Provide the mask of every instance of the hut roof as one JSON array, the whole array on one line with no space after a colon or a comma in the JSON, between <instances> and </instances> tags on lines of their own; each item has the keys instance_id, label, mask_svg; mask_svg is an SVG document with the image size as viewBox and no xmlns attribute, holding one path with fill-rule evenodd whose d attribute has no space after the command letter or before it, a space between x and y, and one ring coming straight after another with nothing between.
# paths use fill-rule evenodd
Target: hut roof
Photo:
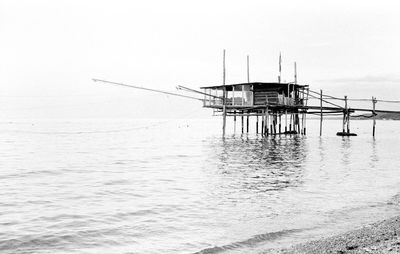
<instances>
[{"instance_id":1,"label":"hut roof","mask_svg":"<svg viewBox=\"0 0 400 254\"><path fill-rule=\"evenodd\" d=\"M269 82L251 82L249 83L242 83L232 84L213 86L209 86L199 87L202 89L216 89L226 87L228 91L229 90L232 89L233 86L246 85L252 85L260 88L263 87L267 88L270 87L287 87L289 84L292 85L297 88L308 87L308 85L301 85L293 83L287 83Z\"/></svg>"}]
</instances>

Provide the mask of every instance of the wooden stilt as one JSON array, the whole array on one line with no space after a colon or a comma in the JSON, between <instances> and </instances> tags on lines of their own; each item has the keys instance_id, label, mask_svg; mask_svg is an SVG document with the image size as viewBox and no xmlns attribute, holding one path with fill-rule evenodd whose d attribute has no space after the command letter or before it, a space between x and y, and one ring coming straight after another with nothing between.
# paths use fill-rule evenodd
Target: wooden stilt
<instances>
[{"instance_id":1,"label":"wooden stilt","mask_svg":"<svg viewBox=\"0 0 400 254\"><path fill-rule=\"evenodd\" d=\"M373 109L373 132L372 130L373 137L375 137L376 121L376 115L375 110L376 98L372 97Z\"/></svg>"},{"instance_id":2,"label":"wooden stilt","mask_svg":"<svg viewBox=\"0 0 400 254\"><path fill-rule=\"evenodd\" d=\"M261 119L262 117L261 130L261 134L264 135L265 133L265 112L266 111L262 110L262 115Z\"/></svg>"},{"instance_id":3,"label":"wooden stilt","mask_svg":"<svg viewBox=\"0 0 400 254\"><path fill-rule=\"evenodd\" d=\"M236 109L234 112L234 132L236 135L236 119L237 121L236 116Z\"/></svg>"},{"instance_id":4,"label":"wooden stilt","mask_svg":"<svg viewBox=\"0 0 400 254\"><path fill-rule=\"evenodd\" d=\"M348 109L347 114L347 133L350 133L350 113Z\"/></svg>"},{"instance_id":5,"label":"wooden stilt","mask_svg":"<svg viewBox=\"0 0 400 254\"><path fill-rule=\"evenodd\" d=\"M287 109L285 112L285 134L287 131Z\"/></svg>"},{"instance_id":6,"label":"wooden stilt","mask_svg":"<svg viewBox=\"0 0 400 254\"><path fill-rule=\"evenodd\" d=\"M342 129L343 133L345 133L345 129L347 117L347 96L344 96L345 103L345 107L343 115L343 124Z\"/></svg>"},{"instance_id":7,"label":"wooden stilt","mask_svg":"<svg viewBox=\"0 0 400 254\"><path fill-rule=\"evenodd\" d=\"M279 112L279 134L281 134L281 115Z\"/></svg>"},{"instance_id":8,"label":"wooden stilt","mask_svg":"<svg viewBox=\"0 0 400 254\"><path fill-rule=\"evenodd\" d=\"M322 136L322 128L323 116L322 101L323 103L322 98L322 90L320 90L320 136Z\"/></svg>"},{"instance_id":9,"label":"wooden stilt","mask_svg":"<svg viewBox=\"0 0 400 254\"><path fill-rule=\"evenodd\" d=\"M297 115L297 123L298 131L297 131L299 135L301 132L301 125L299 113L295 114Z\"/></svg>"},{"instance_id":10,"label":"wooden stilt","mask_svg":"<svg viewBox=\"0 0 400 254\"><path fill-rule=\"evenodd\" d=\"M226 121L226 94L225 81L226 77L225 60L225 48L223 51L223 83L224 87L223 92L223 137L225 137Z\"/></svg>"},{"instance_id":11,"label":"wooden stilt","mask_svg":"<svg viewBox=\"0 0 400 254\"><path fill-rule=\"evenodd\" d=\"M266 134L268 137L269 133L269 127L268 129L269 123L269 114L268 105L266 108L265 114L266 112L265 118L266 116L265 127L266 128L265 131Z\"/></svg>"},{"instance_id":12,"label":"wooden stilt","mask_svg":"<svg viewBox=\"0 0 400 254\"><path fill-rule=\"evenodd\" d=\"M256 134L258 134L259 122L259 117L257 112L256 121Z\"/></svg>"},{"instance_id":13,"label":"wooden stilt","mask_svg":"<svg viewBox=\"0 0 400 254\"><path fill-rule=\"evenodd\" d=\"M247 115L247 125L246 123L247 127L246 125L247 129L246 127L246 133L249 133L249 115ZM247 114L248 114L248 113L247 112Z\"/></svg>"},{"instance_id":14,"label":"wooden stilt","mask_svg":"<svg viewBox=\"0 0 400 254\"><path fill-rule=\"evenodd\" d=\"M244 131L244 114L243 116L244 112L245 111L242 111L241 120L241 132L243 135Z\"/></svg>"},{"instance_id":15,"label":"wooden stilt","mask_svg":"<svg viewBox=\"0 0 400 254\"><path fill-rule=\"evenodd\" d=\"M223 136L225 136L226 122L226 106L224 103L223 108Z\"/></svg>"}]
</instances>

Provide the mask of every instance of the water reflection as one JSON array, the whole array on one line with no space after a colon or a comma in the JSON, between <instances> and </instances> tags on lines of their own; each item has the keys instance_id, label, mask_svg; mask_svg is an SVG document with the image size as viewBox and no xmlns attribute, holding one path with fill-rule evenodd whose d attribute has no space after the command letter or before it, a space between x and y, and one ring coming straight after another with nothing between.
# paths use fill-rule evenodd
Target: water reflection
<instances>
[{"instance_id":1,"label":"water reflection","mask_svg":"<svg viewBox=\"0 0 400 254\"><path fill-rule=\"evenodd\" d=\"M350 138L348 137L342 137L341 149L342 157L342 163L344 166L348 166L351 162L350 159L351 147L352 143Z\"/></svg>"},{"instance_id":2,"label":"water reflection","mask_svg":"<svg viewBox=\"0 0 400 254\"><path fill-rule=\"evenodd\" d=\"M267 138L262 138L258 136L233 136L228 138L222 139L217 138L208 140L205 145L210 147L209 162L215 162L215 172L216 176L224 180L221 184L228 184L230 188L234 187L243 191L259 192L278 191L290 187L294 187L302 184L305 162L308 152L306 137L283 136L279 136Z\"/></svg>"},{"instance_id":3,"label":"water reflection","mask_svg":"<svg viewBox=\"0 0 400 254\"><path fill-rule=\"evenodd\" d=\"M377 142L375 138L372 138L374 139L370 142L371 146L371 153L370 157L371 159L369 163L369 166L374 169L375 169L378 162L379 162L379 158L377 148Z\"/></svg>"}]
</instances>

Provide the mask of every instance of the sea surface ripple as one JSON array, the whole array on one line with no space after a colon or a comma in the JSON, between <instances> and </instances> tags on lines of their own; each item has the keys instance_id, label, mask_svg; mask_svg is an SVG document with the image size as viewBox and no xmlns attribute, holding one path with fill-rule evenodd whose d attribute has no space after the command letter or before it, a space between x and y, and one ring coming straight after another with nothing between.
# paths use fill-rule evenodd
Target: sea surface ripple
<instances>
[{"instance_id":1,"label":"sea surface ripple","mask_svg":"<svg viewBox=\"0 0 400 254\"><path fill-rule=\"evenodd\" d=\"M345 230L399 213L398 200L400 190L399 121L378 121L377 138L371 137L371 121L353 121L352 128L360 136L348 138L336 137L335 133L341 126L340 121L327 121L322 138L318 136L318 121L308 120L308 136L284 136L264 137L254 134L254 127L249 134L233 133L234 127L229 123L227 137L221 138L221 122L216 118L195 120L68 120L0 121L0 253L258 253L267 249L284 247L290 244Z\"/></svg>"}]
</instances>

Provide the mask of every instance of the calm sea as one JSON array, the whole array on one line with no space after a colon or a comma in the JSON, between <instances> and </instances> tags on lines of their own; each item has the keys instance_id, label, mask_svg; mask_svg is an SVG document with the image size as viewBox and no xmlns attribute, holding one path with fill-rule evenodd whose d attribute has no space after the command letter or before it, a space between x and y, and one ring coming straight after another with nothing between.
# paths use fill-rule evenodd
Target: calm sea
<instances>
[{"instance_id":1,"label":"calm sea","mask_svg":"<svg viewBox=\"0 0 400 254\"><path fill-rule=\"evenodd\" d=\"M352 129L360 136L348 138L334 136L341 127L340 121L325 121L323 137L319 137L318 120L308 120L308 136L280 136L264 138L254 134L254 122L249 135L233 134L233 126L230 118L226 139L221 139L221 118L198 120L47 120L23 121L13 120L0 122L0 253L255 253L333 234L397 214L400 210L395 204L400 190L400 121L378 121L376 139L371 136L372 121L352 121Z\"/></svg>"}]
</instances>

